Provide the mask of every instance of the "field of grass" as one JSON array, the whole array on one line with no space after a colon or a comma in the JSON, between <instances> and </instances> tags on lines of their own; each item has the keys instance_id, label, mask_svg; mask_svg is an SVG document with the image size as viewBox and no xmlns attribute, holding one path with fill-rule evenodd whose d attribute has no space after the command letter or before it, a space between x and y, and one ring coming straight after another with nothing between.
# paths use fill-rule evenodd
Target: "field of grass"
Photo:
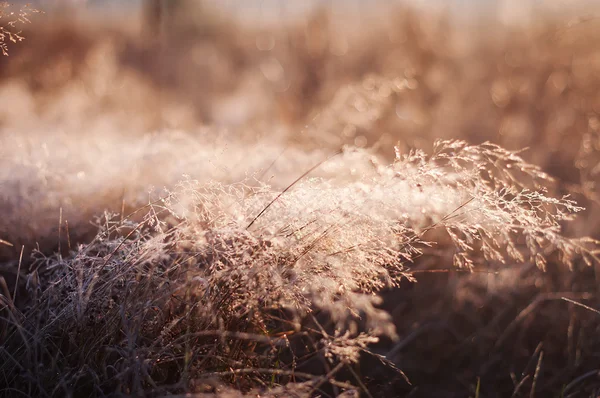
<instances>
[{"instance_id":1,"label":"field of grass","mask_svg":"<svg viewBox=\"0 0 600 398\"><path fill-rule=\"evenodd\" d=\"M33 14L10 29L26 39L13 44L7 30L0 30L8 54L0 63L0 396L79 397L113 396L270 397L597 397L600 393L600 202L596 187L600 176L600 26L593 12L537 13L528 23L504 25L490 15L462 24L440 11L390 5L349 12L334 8L276 22L240 21L207 8L190 8L152 25L126 10L119 14Z\"/></svg>"}]
</instances>

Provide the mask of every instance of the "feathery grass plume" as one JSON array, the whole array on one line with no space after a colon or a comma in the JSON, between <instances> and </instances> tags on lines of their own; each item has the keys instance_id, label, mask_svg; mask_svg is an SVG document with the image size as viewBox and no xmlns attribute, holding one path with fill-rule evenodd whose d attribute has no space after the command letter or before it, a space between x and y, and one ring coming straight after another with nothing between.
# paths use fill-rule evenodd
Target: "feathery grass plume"
<instances>
[{"instance_id":1,"label":"feathery grass plume","mask_svg":"<svg viewBox=\"0 0 600 398\"><path fill-rule=\"evenodd\" d=\"M18 29L20 25L27 24L31 22L29 18L31 14L39 12L38 10L32 8L27 5L21 6L17 11L13 11L12 5L8 2L2 1L0 4L0 50L4 56L9 56L7 41L14 43L22 42L25 38L21 35L21 31Z\"/></svg>"},{"instance_id":2,"label":"feathery grass plume","mask_svg":"<svg viewBox=\"0 0 600 398\"><path fill-rule=\"evenodd\" d=\"M267 185L247 179L234 183L185 179L163 199L149 204L141 221L107 213L97 221L99 232L91 243L78 246L68 258L38 256L33 268L42 279L40 296L22 313L12 309L7 342L0 351L2 376L21 392L109 394L112 390L127 394L193 392L197 381L209 376L234 377L242 390L265 383L286 384L307 358L321 353L332 368L348 366L382 336L397 337L388 313L378 308L380 290L397 285L404 278L412 278L409 264L422 255L437 256L428 247L450 240L449 250L457 265L472 268L481 259L498 263L533 261L540 266L553 250L569 266L577 255L592 261L596 254L593 242L562 237L559 223L581 209L569 199L547 197L542 187L548 176L513 153L491 144L471 146L461 141L439 141L430 156L421 151L400 155L389 166L382 165L366 150L349 148L323 165L323 176L307 177L282 196L247 230L247 223L280 193ZM323 314L334 323L333 334L320 327L314 315ZM316 376L308 381L320 386L324 382ZM334 371L327 383L336 385Z\"/></svg>"}]
</instances>

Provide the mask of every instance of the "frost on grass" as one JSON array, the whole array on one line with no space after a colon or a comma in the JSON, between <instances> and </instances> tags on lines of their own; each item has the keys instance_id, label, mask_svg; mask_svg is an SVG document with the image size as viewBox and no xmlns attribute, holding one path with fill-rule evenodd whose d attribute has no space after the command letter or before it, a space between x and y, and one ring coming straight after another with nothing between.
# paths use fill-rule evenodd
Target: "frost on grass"
<instances>
[{"instance_id":1,"label":"frost on grass","mask_svg":"<svg viewBox=\"0 0 600 398\"><path fill-rule=\"evenodd\" d=\"M218 181L225 183L239 182L248 176L258 178L274 159L280 159L264 177L277 187L282 186L294 169L301 169L319 161L324 154L318 152L306 154L298 148L286 148L276 140L255 140L244 143L211 128L203 128L190 133L175 130L141 136L123 136L120 132L105 128L99 131L77 133L78 139L73 139L73 133L48 128L40 132L35 128L25 134L9 130L0 135L0 207L5 215L0 222L0 238L11 238L11 242L17 246L24 242L28 248L45 236L55 235L60 212L72 228L71 233L78 234L77 228L86 228L90 219L103 210L120 211L123 202L131 211L160 196L162 187L173 187L186 174L201 182ZM248 146L252 146L252 156L248 156Z\"/></svg>"},{"instance_id":2,"label":"frost on grass","mask_svg":"<svg viewBox=\"0 0 600 398\"><path fill-rule=\"evenodd\" d=\"M568 267L578 258L595 261L594 241L562 236L560 224L581 209L569 199L549 197L545 190L549 177L514 153L488 143L473 147L461 141L437 142L431 155L418 151L402 154L397 150L395 162L386 166L366 151L348 148L322 165L318 174L307 176L285 192L249 176L233 183L186 178L158 199L129 215L107 214L97 219L99 231L93 242L73 248L70 258L46 257L39 253L27 283L34 300L24 314L13 309L3 333L8 342L0 353L2 375L23 391L54 392L135 393L197 391L198 380L214 377L235 378L238 388L249 389L266 382L284 385L291 380L305 380L316 389L325 379L295 371L310 355L322 355L329 371L328 382L336 385L336 371L357 360L380 336L396 337L389 315L378 307L380 290L397 285L402 278L411 278L410 265L421 256L453 256L456 266L473 268L483 259L494 264L532 262L543 268L546 258L555 252ZM331 324L322 326L324 314ZM437 252L428 248L439 245Z\"/></svg>"}]
</instances>

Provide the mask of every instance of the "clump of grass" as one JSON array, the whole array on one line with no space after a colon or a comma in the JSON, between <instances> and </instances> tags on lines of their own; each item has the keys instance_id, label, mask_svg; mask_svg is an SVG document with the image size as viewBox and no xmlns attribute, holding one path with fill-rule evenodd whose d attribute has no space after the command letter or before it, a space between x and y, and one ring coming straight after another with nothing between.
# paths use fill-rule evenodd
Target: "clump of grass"
<instances>
[{"instance_id":1,"label":"clump of grass","mask_svg":"<svg viewBox=\"0 0 600 398\"><path fill-rule=\"evenodd\" d=\"M454 257L456 266L472 269L477 263L534 262L543 268L547 257L558 252L561 262L570 266L577 259L596 260L596 241L563 237L560 224L581 209L570 199L549 197L543 189L549 177L516 154L492 144L470 145L462 141L438 141L431 156L419 151L400 154L391 165L383 165L367 151L349 148L322 165L324 176L307 176L284 193L252 178L229 184L185 179L161 198L128 215L106 213L97 219L98 235L89 243L72 247L69 257L36 255L27 282L30 298L28 307L21 311L11 305L14 298L5 293L2 323L6 343L0 349L2 379L10 381L11 390L30 395L58 395L161 394L205 391L225 382L242 391L263 390L303 380L304 396L326 389L336 392L365 387L353 368L362 355L371 355L393 369L392 363L368 348L382 338L398 338L389 314L380 308L379 292L411 278L411 263L424 256L443 257L439 250Z\"/></svg>"}]
</instances>

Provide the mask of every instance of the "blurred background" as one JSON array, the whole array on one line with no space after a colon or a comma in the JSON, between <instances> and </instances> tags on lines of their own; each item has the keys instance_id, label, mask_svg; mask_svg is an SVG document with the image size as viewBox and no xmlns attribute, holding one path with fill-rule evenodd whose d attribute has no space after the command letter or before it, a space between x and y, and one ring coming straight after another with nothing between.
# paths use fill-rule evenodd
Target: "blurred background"
<instances>
[{"instance_id":1,"label":"blurred background","mask_svg":"<svg viewBox=\"0 0 600 398\"><path fill-rule=\"evenodd\" d=\"M26 40L17 44L7 42L11 56L0 58L0 98L11 106L0 109L1 126L50 127L82 131L123 129L132 134L164 129L191 129L202 125L223 127L237 136L274 133L308 146L338 146L343 143L380 147L384 156L399 141L406 148L424 146L435 138L465 138L476 143L489 140L514 150L537 144L525 156L571 184L580 181L582 169L576 166L582 137L592 133L600 103L597 93L599 55L595 45L599 29L594 2L582 0L564 1L467 0L441 1L305 1L95 0L39 0L30 6L45 12L28 15L31 22L18 25Z\"/></svg>"}]
</instances>

